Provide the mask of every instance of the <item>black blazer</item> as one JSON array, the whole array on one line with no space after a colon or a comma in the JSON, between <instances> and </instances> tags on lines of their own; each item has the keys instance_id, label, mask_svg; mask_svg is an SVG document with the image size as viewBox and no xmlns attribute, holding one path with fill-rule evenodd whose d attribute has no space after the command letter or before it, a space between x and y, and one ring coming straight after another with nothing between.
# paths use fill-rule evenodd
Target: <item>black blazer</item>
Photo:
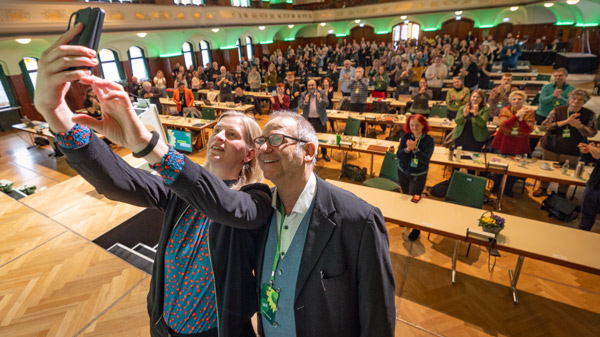
<instances>
[{"instance_id":1,"label":"black blazer","mask_svg":"<svg viewBox=\"0 0 600 337\"><path fill-rule=\"evenodd\" d=\"M294 307L297 337L327 336L375 336L382 337L394 335L395 323L395 286L389 252L389 243L384 219L379 209L365 202L349 192L334 186L317 177L317 190L296 284L295 300ZM262 275L264 251L269 225L265 229L257 243L257 275ZM260 313L258 319L259 334L263 335ZM257 276L258 290L261 285L261 278Z\"/></svg>"}]
</instances>

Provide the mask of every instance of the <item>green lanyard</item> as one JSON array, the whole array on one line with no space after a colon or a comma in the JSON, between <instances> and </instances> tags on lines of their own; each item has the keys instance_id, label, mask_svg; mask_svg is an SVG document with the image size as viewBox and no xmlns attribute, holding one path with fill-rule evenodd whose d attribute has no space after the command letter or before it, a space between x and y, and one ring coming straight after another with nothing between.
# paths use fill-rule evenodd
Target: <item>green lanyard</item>
<instances>
[{"instance_id":1,"label":"green lanyard","mask_svg":"<svg viewBox=\"0 0 600 337\"><path fill-rule=\"evenodd\" d=\"M274 281L274 277L277 266L280 259L279 260L281 245L281 234L285 217L283 202L281 202L281 220L279 229L278 234L278 240L276 252L274 259L274 261L271 275L270 280L270 285L272 286Z\"/></svg>"},{"instance_id":2,"label":"green lanyard","mask_svg":"<svg viewBox=\"0 0 600 337\"><path fill-rule=\"evenodd\" d=\"M415 149L418 149L419 148L420 140L423 138L424 134L422 134L417 141L417 144Z\"/></svg>"},{"instance_id":3,"label":"green lanyard","mask_svg":"<svg viewBox=\"0 0 600 337\"><path fill-rule=\"evenodd\" d=\"M567 111L567 120L570 116L570 112L568 108ZM565 129L569 129L569 125L567 124L565 127Z\"/></svg>"}]
</instances>

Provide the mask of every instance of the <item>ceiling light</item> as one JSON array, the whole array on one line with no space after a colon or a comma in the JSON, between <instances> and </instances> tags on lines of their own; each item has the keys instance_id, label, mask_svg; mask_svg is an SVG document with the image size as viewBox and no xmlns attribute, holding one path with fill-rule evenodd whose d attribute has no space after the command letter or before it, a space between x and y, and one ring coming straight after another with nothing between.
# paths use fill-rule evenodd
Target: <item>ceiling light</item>
<instances>
[{"instance_id":1,"label":"ceiling light","mask_svg":"<svg viewBox=\"0 0 600 337\"><path fill-rule=\"evenodd\" d=\"M457 16L456 19L457 21L461 20L462 17L461 16Z\"/></svg>"},{"instance_id":2,"label":"ceiling light","mask_svg":"<svg viewBox=\"0 0 600 337\"><path fill-rule=\"evenodd\" d=\"M506 16L505 19L504 17L502 21L504 22L508 22L509 20L508 16L507 18Z\"/></svg>"},{"instance_id":3,"label":"ceiling light","mask_svg":"<svg viewBox=\"0 0 600 337\"><path fill-rule=\"evenodd\" d=\"M400 20L406 20L407 18L407 16L406 15L402 15L400 18L402 19Z\"/></svg>"},{"instance_id":4,"label":"ceiling light","mask_svg":"<svg viewBox=\"0 0 600 337\"><path fill-rule=\"evenodd\" d=\"M333 28L332 30L331 28L329 31L328 29L328 34L333 34L334 32Z\"/></svg>"},{"instance_id":5,"label":"ceiling light","mask_svg":"<svg viewBox=\"0 0 600 337\"><path fill-rule=\"evenodd\" d=\"M214 28L211 30L215 33L219 32L220 29L218 28Z\"/></svg>"},{"instance_id":6,"label":"ceiling light","mask_svg":"<svg viewBox=\"0 0 600 337\"><path fill-rule=\"evenodd\" d=\"M409 20L405 20L404 23L407 24L409 23Z\"/></svg>"},{"instance_id":7,"label":"ceiling light","mask_svg":"<svg viewBox=\"0 0 600 337\"><path fill-rule=\"evenodd\" d=\"M578 1L580 0L567 0L566 3L570 5L574 5L580 2Z\"/></svg>"},{"instance_id":8,"label":"ceiling light","mask_svg":"<svg viewBox=\"0 0 600 337\"><path fill-rule=\"evenodd\" d=\"M264 30L265 28L265 26L259 26L258 29L260 30Z\"/></svg>"},{"instance_id":9,"label":"ceiling light","mask_svg":"<svg viewBox=\"0 0 600 337\"><path fill-rule=\"evenodd\" d=\"M141 38L143 38L147 36L147 33L143 32L139 32L141 33L137 33L136 35Z\"/></svg>"},{"instance_id":10,"label":"ceiling light","mask_svg":"<svg viewBox=\"0 0 600 337\"><path fill-rule=\"evenodd\" d=\"M21 39L16 39L16 43L17 42L21 44L27 44L31 42L31 38L19 38Z\"/></svg>"},{"instance_id":11,"label":"ceiling light","mask_svg":"<svg viewBox=\"0 0 600 337\"><path fill-rule=\"evenodd\" d=\"M510 11L514 11L513 12L518 10L520 8L517 6L512 6L514 7L510 7Z\"/></svg>"},{"instance_id":12,"label":"ceiling light","mask_svg":"<svg viewBox=\"0 0 600 337\"><path fill-rule=\"evenodd\" d=\"M553 6L555 4L553 3L544 3L544 7L549 8Z\"/></svg>"},{"instance_id":13,"label":"ceiling light","mask_svg":"<svg viewBox=\"0 0 600 337\"><path fill-rule=\"evenodd\" d=\"M294 26L293 24L289 24L291 25L287 25L289 26L287 27L291 29L295 27Z\"/></svg>"},{"instance_id":14,"label":"ceiling light","mask_svg":"<svg viewBox=\"0 0 600 337\"><path fill-rule=\"evenodd\" d=\"M455 15L460 16L463 12L464 11L455 11Z\"/></svg>"},{"instance_id":15,"label":"ceiling light","mask_svg":"<svg viewBox=\"0 0 600 337\"><path fill-rule=\"evenodd\" d=\"M324 22L320 23L320 25L324 27L326 24L327 23Z\"/></svg>"},{"instance_id":16,"label":"ceiling light","mask_svg":"<svg viewBox=\"0 0 600 337\"><path fill-rule=\"evenodd\" d=\"M359 25L360 27L364 27L365 24L364 23L360 23Z\"/></svg>"},{"instance_id":17,"label":"ceiling light","mask_svg":"<svg viewBox=\"0 0 600 337\"><path fill-rule=\"evenodd\" d=\"M356 19L354 22L358 24L358 22L359 24L361 20L360 19Z\"/></svg>"}]
</instances>

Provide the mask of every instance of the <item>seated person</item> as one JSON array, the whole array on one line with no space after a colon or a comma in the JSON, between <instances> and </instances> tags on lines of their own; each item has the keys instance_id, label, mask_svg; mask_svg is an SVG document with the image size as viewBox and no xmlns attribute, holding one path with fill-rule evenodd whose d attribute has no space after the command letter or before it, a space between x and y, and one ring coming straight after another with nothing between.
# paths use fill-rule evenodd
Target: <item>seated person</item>
<instances>
[{"instance_id":1,"label":"seated person","mask_svg":"<svg viewBox=\"0 0 600 337\"><path fill-rule=\"evenodd\" d=\"M162 105L160 102L160 98L161 94L158 88L152 86L151 82L149 81L144 81L142 85L142 89L140 92L140 96L150 101L150 103L155 105L159 114L162 114Z\"/></svg>"},{"instance_id":2,"label":"seated person","mask_svg":"<svg viewBox=\"0 0 600 337\"><path fill-rule=\"evenodd\" d=\"M241 106L241 105L245 104L247 97L244 92L242 87L241 86L237 86L235 89L235 93L234 95L233 102L237 105Z\"/></svg>"},{"instance_id":3,"label":"seated person","mask_svg":"<svg viewBox=\"0 0 600 337\"><path fill-rule=\"evenodd\" d=\"M84 107L89 115L97 119L101 119L101 112L100 105L96 97L96 94L92 87L90 87L86 89L86 98L83 103Z\"/></svg>"}]
</instances>

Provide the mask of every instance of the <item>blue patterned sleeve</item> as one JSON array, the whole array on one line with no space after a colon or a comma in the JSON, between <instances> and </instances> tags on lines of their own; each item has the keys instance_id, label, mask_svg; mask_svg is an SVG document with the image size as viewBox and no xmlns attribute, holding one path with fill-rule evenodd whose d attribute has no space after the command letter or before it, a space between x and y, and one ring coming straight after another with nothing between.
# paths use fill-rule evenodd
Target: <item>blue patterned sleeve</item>
<instances>
[{"instance_id":1,"label":"blue patterned sleeve","mask_svg":"<svg viewBox=\"0 0 600 337\"><path fill-rule=\"evenodd\" d=\"M180 173L185 163L183 155L178 152L171 146L169 146L169 150L163 157L160 163L154 164L150 167L159 173L163 179L166 185L171 185L176 180Z\"/></svg>"},{"instance_id":2,"label":"blue patterned sleeve","mask_svg":"<svg viewBox=\"0 0 600 337\"><path fill-rule=\"evenodd\" d=\"M91 130L87 127L79 124L75 124L70 130L56 134L56 141L60 147L67 149L75 149L80 148L88 144L90 140L91 134Z\"/></svg>"}]
</instances>

